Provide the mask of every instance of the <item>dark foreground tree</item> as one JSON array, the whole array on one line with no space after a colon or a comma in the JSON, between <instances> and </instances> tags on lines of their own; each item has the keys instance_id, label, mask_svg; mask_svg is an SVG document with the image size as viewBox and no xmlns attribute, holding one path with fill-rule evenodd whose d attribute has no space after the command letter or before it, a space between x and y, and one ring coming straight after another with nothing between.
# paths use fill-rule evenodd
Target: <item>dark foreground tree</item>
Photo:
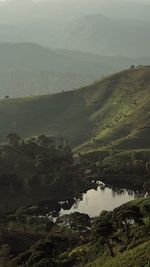
<instances>
[{"instance_id":1,"label":"dark foreground tree","mask_svg":"<svg viewBox=\"0 0 150 267\"><path fill-rule=\"evenodd\" d=\"M111 256L114 257L113 246L112 242L113 230L113 226L111 222L98 218L94 221L92 229L92 240L95 241L99 240L101 245L106 245L109 250Z\"/></svg>"}]
</instances>

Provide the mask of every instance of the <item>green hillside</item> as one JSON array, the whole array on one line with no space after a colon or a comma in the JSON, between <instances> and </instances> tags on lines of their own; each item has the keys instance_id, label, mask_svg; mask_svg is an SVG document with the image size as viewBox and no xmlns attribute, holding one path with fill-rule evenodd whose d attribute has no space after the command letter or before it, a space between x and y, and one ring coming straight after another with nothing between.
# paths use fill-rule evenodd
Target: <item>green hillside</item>
<instances>
[{"instance_id":1,"label":"green hillside","mask_svg":"<svg viewBox=\"0 0 150 267\"><path fill-rule=\"evenodd\" d=\"M143 244L138 246L133 249L126 251L122 254L119 255L113 259L106 261L107 262L103 264L102 265L101 260L97 260L91 264L87 265L87 267L121 267L119 266L126 267L148 267L150 263L150 241L147 242L143 243Z\"/></svg>"},{"instance_id":2,"label":"green hillside","mask_svg":"<svg viewBox=\"0 0 150 267\"><path fill-rule=\"evenodd\" d=\"M149 138L150 130L150 67L140 67L123 71L81 89L52 95L47 95L39 97L35 97L15 99L0 100L0 114L1 118L0 129L0 135L2 140L10 132L16 132L22 136L27 136L36 135L41 133L52 134L62 134L69 138L74 145L84 152L101 149L112 148L117 150L132 149L145 149L150 148L150 142Z\"/></svg>"}]
</instances>

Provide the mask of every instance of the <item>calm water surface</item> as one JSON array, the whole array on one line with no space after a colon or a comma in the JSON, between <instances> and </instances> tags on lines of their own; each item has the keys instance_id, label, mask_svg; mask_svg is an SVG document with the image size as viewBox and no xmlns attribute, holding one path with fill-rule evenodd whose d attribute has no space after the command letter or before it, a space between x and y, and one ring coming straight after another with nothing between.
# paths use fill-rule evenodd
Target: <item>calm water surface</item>
<instances>
[{"instance_id":1,"label":"calm water surface","mask_svg":"<svg viewBox=\"0 0 150 267\"><path fill-rule=\"evenodd\" d=\"M90 216L94 216L99 215L102 210L112 210L117 207L125 203L134 199L135 198L135 194L133 192L124 190L114 190L110 188L107 188L101 189L101 187L98 187L97 190L93 189L87 191L87 193L83 195L81 200L76 200L76 202L69 210L65 210L62 208L60 212L60 215L67 214L74 212L86 213L90 215Z\"/></svg>"}]
</instances>

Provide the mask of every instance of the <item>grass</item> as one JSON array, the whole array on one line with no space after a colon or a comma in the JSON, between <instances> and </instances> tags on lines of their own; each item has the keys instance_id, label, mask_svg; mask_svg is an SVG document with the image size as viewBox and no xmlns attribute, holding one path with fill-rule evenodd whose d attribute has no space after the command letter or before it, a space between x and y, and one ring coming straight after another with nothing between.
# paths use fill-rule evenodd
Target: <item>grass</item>
<instances>
[{"instance_id":1,"label":"grass","mask_svg":"<svg viewBox=\"0 0 150 267\"><path fill-rule=\"evenodd\" d=\"M108 259L105 263L102 263L101 260L97 260L91 264L90 264L85 267L149 267L150 265L150 241L144 243L143 244L138 246L119 255L112 259Z\"/></svg>"}]
</instances>

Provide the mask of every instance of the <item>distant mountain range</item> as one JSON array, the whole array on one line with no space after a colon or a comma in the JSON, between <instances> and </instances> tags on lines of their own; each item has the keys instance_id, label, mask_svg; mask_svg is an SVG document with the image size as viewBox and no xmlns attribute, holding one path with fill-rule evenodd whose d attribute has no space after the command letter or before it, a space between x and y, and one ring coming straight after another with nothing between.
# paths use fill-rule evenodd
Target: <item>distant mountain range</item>
<instances>
[{"instance_id":1,"label":"distant mountain range","mask_svg":"<svg viewBox=\"0 0 150 267\"><path fill-rule=\"evenodd\" d=\"M16 44L4 43L0 45L0 97L3 98L6 96L15 97L44 94L55 93L57 92L71 90L88 84L101 78L101 77L128 67L133 64L135 65L144 64L149 65L150 60L149 58L136 58L136 59L119 56L109 57L96 55L89 53L85 53L77 51L61 50L52 50L45 48L33 43L20 43Z\"/></svg>"},{"instance_id":2,"label":"distant mountain range","mask_svg":"<svg viewBox=\"0 0 150 267\"><path fill-rule=\"evenodd\" d=\"M129 20L113 20L105 17L101 15L89 15L82 18L69 25L68 30L66 34L66 42L64 46L69 49L74 49L93 52L103 55L120 55L133 57L150 56L150 51L149 47L150 39L150 22Z\"/></svg>"},{"instance_id":3,"label":"distant mountain range","mask_svg":"<svg viewBox=\"0 0 150 267\"><path fill-rule=\"evenodd\" d=\"M79 146L79 150L83 151L96 150L101 148L108 149L145 149L150 148L150 67L138 67L138 68L126 70L110 76L83 88L71 91L52 95L15 99L0 100L0 113L1 117L0 130L1 141L9 132L16 132L20 135L25 137L33 135L38 135L42 133L56 135L61 134L69 139L74 146Z\"/></svg>"},{"instance_id":4,"label":"distant mountain range","mask_svg":"<svg viewBox=\"0 0 150 267\"><path fill-rule=\"evenodd\" d=\"M61 49L77 50L101 55L112 56L120 55L130 57L150 57L150 51L149 47L150 41L150 21L126 20L119 20L111 19L99 14L97 15L89 15L76 19L68 21L51 19L47 20L42 19L38 20L34 23L24 24L0 24L0 42L30 42L37 43L43 46L46 46L52 49L56 48Z\"/></svg>"}]
</instances>

